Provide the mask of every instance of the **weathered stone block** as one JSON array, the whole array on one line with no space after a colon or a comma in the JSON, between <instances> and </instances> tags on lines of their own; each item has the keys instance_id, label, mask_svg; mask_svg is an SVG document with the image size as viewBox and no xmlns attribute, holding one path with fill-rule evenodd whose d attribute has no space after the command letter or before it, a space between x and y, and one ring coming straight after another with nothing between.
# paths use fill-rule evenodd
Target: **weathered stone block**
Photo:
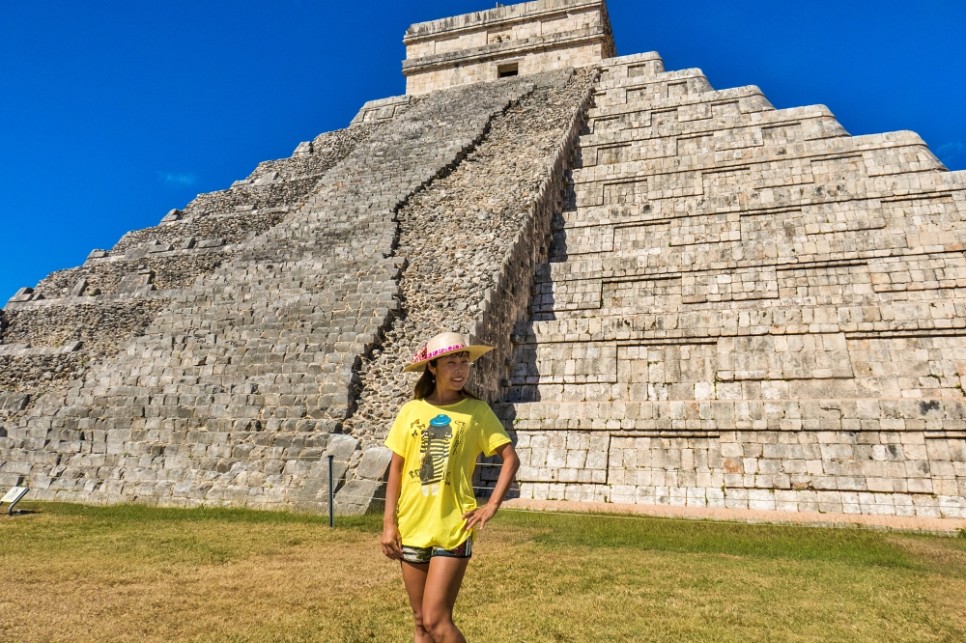
<instances>
[{"instance_id":1,"label":"weathered stone block","mask_svg":"<svg viewBox=\"0 0 966 643\"><path fill-rule=\"evenodd\" d=\"M350 481L339 490L335 497L337 510L340 514L354 515L382 511L385 483L377 480L366 480L358 479Z\"/></svg>"},{"instance_id":2,"label":"weathered stone block","mask_svg":"<svg viewBox=\"0 0 966 643\"><path fill-rule=\"evenodd\" d=\"M392 457L392 451L384 447L371 447L364 452L357 469L357 475L363 479L376 480L383 480L387 473L390 461Z\"/></svg>"}]
</instances>

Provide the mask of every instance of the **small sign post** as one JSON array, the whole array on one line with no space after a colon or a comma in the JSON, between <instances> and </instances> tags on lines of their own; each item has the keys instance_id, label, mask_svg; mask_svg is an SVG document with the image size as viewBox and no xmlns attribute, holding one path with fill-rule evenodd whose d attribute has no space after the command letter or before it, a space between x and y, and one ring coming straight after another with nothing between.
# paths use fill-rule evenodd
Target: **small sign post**
<instances>
[{"instance_id":1,"label":"small sign post","mask_svg":"<svg viewBox=\"0 0 966 643\"><path fill-rule=\"evenodd\" d=\"M0 500L0 505L9 501L10 505L7 512L9 516L14 514L14 508L21 499L26 495L29 490L27 487L12 487Z\"/></svg>"}]
</instances>

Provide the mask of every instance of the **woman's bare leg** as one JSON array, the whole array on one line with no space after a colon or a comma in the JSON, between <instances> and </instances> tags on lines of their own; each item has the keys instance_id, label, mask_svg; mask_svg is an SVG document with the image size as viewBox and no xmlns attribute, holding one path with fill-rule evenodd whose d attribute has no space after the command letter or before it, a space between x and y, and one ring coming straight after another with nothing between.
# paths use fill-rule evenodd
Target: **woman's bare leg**
<instances>
[{"instance_id":1,"label":"woman's bare leg","mask_svg":"<svg viewBox=\"0 0 966 643\"><path fill-rule=\"evenodd\" d=\"M414 634L413 639L414 643L433 643L433 640L424 627L423 620L423 607L424 591L430 566L429 562L420 564L401 561L403 579L413 614L414 622Z\"/></svg>"},{"instance_id":2,"label":"woman's bare leg","mask_svg":"<svg viewBox=\"0 0 966 643\"><path fill-rule=\"evenodd\" d=\"M423 588L421 617L424 630L429 633L434 643L465 643L465 639L453 621L453 610L469 560L468 558L457 558L438 556L432 558Z\"/></svg>"}]
</instances>

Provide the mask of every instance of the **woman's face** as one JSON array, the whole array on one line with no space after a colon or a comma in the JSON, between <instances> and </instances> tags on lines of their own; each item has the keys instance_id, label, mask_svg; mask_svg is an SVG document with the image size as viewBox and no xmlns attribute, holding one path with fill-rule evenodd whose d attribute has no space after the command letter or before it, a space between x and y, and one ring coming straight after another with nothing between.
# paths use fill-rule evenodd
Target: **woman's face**
<instances>
[{"instance_id":1,"label":"woman's face","mask_svg":"<svg viewBox=\"0 0 966 643\"><path fill-rule=\"evenodd\" d=\"M436 387L438 392L448 391L458 391L462 389L468 379L471 368L471 363L467 352L449 354L436 360L436 367L430 364L429 368L436 378Z\"/></svg>"}]
</instances>

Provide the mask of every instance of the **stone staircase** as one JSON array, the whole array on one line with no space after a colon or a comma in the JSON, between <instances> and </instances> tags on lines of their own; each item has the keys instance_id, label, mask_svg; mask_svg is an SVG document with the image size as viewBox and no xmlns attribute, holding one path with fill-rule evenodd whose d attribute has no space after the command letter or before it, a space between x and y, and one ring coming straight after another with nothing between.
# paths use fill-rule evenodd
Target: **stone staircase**
<instances>
[{"instance_id":1,"label":"stone staircase","mask_svg":"<svg viewBox=\"0 0 966 643\"><path fill-rule=\"evenodd\" d=\"M475 366L471 389L487 400L503 399L508 384L506 376L512 353L511 336L514 323L525 316L531 296L532 275L537 264L545 262L552 213L559 210L565 196L566 174L596 76L595 68L542 74L530 77L534 90L492 121L486 138L449 173L412 198L398 213L399 229L398 252L408 262L400 283L401 313L387 330L380 348L362 362L359 404L343 428L361 441L361 447L373 462L382 462L377 479L356 473L336 496L340 506L367 506L372 499L381 499L382 478L390 453L381 446L401 404L411 398L415 377L400 370L428 337L451 328L496 348ZM484 465L480 485L487 485L495 469Z\"/></svg>"},{"instance_id":2,"label":"stone staircase","mask_svg":"<svg viewBox=\"0 0 966 643\"><path fill-rule=\"evenodd\" d=\"M399 288L407 257L399 255L399 211L434 182L446 176L486 138L494 119L537 89L534 79L509 80L442 91L417 99L389 99L368 104L338 144L327 145L325 134L285 163L262 164L250 178L223 194L201 197L186 209L170 213L158 228L130 233L111 252L97 253L80 269L54 275L4 310L4 338L28 337L34 352L41 343L54 345L88 328L79 345L105 336L107 343L51 387L41 376L10 378L29 392L0 398L7 410L0 420L0 484L30 483L33 498L108 502L131 501L170 504L225 504L318 510L325 506L326 456L335 458L337 481L352 467L357 482L366 485L370 497L345 501L365 505L382 482L379 453L364 459L359 439L342 431L364 395L360 364L377 349L403 309ZM494 301L492 274L514 250L494 244L495 263L466 262L463 278L483 304ZM567 128L582 102L568 94L561 119L550 126L550 166L564 158ZM337 151L308 189L306 154L318 153L315 147ZM86 324L77 312L79 296L96 300L103 325ZM544 77L545 93L571 86L571 71ZM142 315L122 328L121 303L132 303ZM534 198L549 191L540 157ZM447 230L458 230L460 219L445 211L436 213ZM362 436L378 433L357 420L353 428ZM577 92L588 96L591 76L585 73ZM506 338L513 323L493 314ZM562 167L556 171L557 201L564 185ZM528 218L507 227L511 240ZM517 306L525 306L530 294L525 289ZM141 281L124 282L133 270ZM517 244L529 252L530 241Z\"/></svg>"},{"instance_id":3,"label":"stone staircase","mask_svg":"<svg viewBox=\"0 0 966 643\"><path fill-rule=\"evenodd\" d=\"M962 378L966 373L966 227L966 173L947 173L918 136L908 131L852 138L823 106L775 110L755 86L715 91L698 69L667 72L654 53L607 60L579 147L569 206L556 216L549 262L538 269L530 320L517 326L512 385L500 414L516 431L523 464L518 478L524 498L811 511L966 517L966 408Z\"/></svg>"},{"instance_id":4,"label":"stone staircase","mask_svg":"<svg viewBox=\"0 0 966 643\"><path fill-rule=\"evenodd\" d=\"M79 376L90 362L115 353L129 340L142 333L151 320L169 303L175 293L190 286L200 275L210 273L237 252L244 242L267 231L301 202L314 184L369 133L369 126L323 134L305 145L291 158L262 163L246 181L238 181L230 190L200 195L182 210L173 210L155 227L128 233L110 250L93 250L83 266L53 273L35 287L21 290L4 308L0 350L0 388L29 400L30 394ZM270 204L262 196L267 189L278 195Z\"/></svg>"},{"instance_id":5,"label":"stone staircase","mask_svg":"<svg viewBox=\"0 0 966 643\"><path fill-rule=\"evenodd\" d=\"M324 134L301 146L292 158L262 163L246 181L238 181L227 191L200 195L182 210L171 210L158 226L126 234L111 251L94 250L82 267L53 273L34 288L21 290L0 313L0 439L0 485L30 484L40 496L76 497L91 492L94 502L116 493L115 499L144 498L149 492L142 479L165 478L164 471L149 472L165 452L173 454L186 450L163 440L171 435L156 418L146 419L149 410L184 415L190 399L158 394L173 377L153 371L149 363L130 364L131 344L193 283L236 255L251 240L269 229L300 205L313 185L371 131L370 125ZM111 392L118 406L106 412L96 406L84 410L93 393L84 387L95 384L101 396L114 383L124 387ZM134 369L122 382L117 371L110 378L95 367ZM124 477L140 481L136 492L133 484L122 494ZM270 203L263 198L267 190L283 196ZM43 410L34 402L47 396Z\"/></svg>"}]
</instances>

